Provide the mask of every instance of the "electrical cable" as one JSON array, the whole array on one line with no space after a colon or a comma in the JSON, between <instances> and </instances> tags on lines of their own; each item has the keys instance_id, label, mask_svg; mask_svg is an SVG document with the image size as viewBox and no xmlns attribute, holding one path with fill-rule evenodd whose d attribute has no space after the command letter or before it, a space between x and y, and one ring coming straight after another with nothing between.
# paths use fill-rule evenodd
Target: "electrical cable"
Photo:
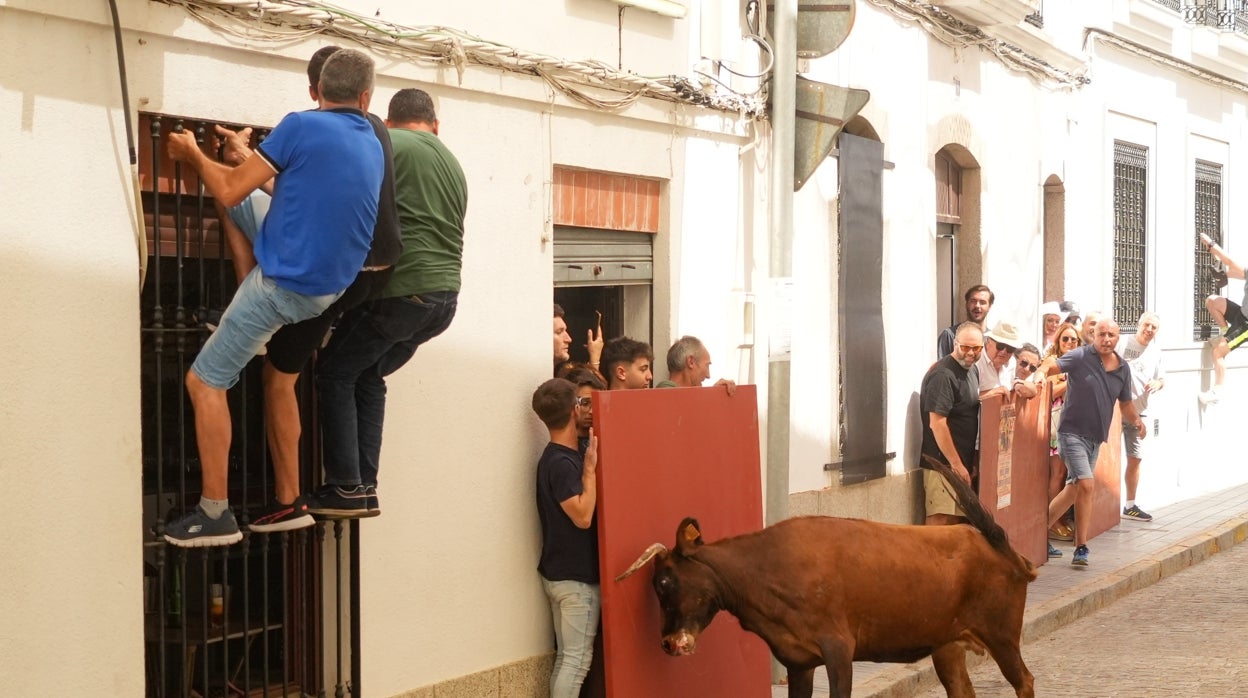
<instances>
[{"instance_id":1,"label":"electrical cable","mask_svg":"<svg viewBox=\"0 0 1248 698\"><path fill-rule=\"evenodd\" d=\"M720 67L731 74L748 79L760 79L771 73L775 63L775 53L769 42L759 32L758 0L748 0L746 7L746 24L750 31L743 38L751 40L758 44L768 55L767 67L754 74L739 72L724 63L720 62ZM751 94L756 94L762 89L762 85Z\"/></svg>"},{"instance_id":2,"label":"electrical cable","mask_svg":"<svg viewBox=\"0 0 1248 698\"><path fill-rule=\"evenodd\" d=\"M319 33L349 40L400 59L435 65L451 65L458 71L461 83L468 65L483 66L535 76L572 100L596 109L615 111L628 107L643 97L739 113L742 117L759 118L765 114L765 101L731 90L707 94L699 90L689 91L683 77L647 78L594 61L574 61L528 52L445 27L408 27L360 14L316 0L156 0L185 9L192 16L218 33L250 43L290 44ZM585 92L585 86L624 94L619 98L607 99Z\"/></svg>"},{"instance_id":3,"label":"electrical cable","mask_svg":"<svg viewBox=\"0 0 1248 698\"><path fill-rule=\"evenodd\" d=\"M1213 84L1248 94L1248 83L1227 77L1155 50L1110 32L1096 28L1086 28L1085 33L1085 46L1089 39L1117 48L1142 57L1154 63L1187 73Z\"/></svg>"},{"instance_id":4,"label":"electrical cable","mask_svg":"<svg viewBox=\"0 0 1248 698\"><path fill-rule=\"evenodd\" d=\"M917 24L940 42L955 49L977 47L990 53L1009 69L1028 75L1040 85L1062 89L1076 89L1089 83L1090 79L1083 73L1075 73L1057 68L1040 57L1025 51L1020 47L987 35L979 27L962 21L938 6L914 0L866 0L871 4L909 24Z\"/></svg>"},{"instance_id":5,"label":"electrical cable","mask_svg":"<svg viewBox=\"0 0 1248 698\"><path fill-rule=\"evenodd\" d=\"M121 30L116 0L108 0L113 28L118 65L124 123L134 199L134 212L133 223L139 262L139 286L141 290L145 282L148 264L148 252L146 234L142 219L142 207L137 150L133 128L128 90L128 83Z\"/></svg>"}]
</instances>

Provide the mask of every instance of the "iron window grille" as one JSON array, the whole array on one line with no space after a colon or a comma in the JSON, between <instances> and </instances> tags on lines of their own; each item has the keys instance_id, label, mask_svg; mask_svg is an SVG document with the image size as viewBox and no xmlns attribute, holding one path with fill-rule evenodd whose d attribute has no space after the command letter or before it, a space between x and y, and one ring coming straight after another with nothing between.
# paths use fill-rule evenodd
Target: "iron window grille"
<instances>
[{"instance_id":1,"label":"iron window grille","mask_svg":"<svg viewBox=\"0 0 1248 698\"><path fill-rule=\"evenodd\" d=\"M1146 278L1147 171L1148 148L1142 146L1116 140L1114 144L1114 254L1113 277L1113 316L1124 334L1134 332L1140 316L1145 310Z\"/></svg>"},{"instance_id":2,"label":"iron window grille","mask_svg":"<svg viewBox=\"0 0 1248 698\"><path fill-rule=\"evenodd\" d=\"M1153 0L1158 4L1179 14L1187 24L1213 27L1223 31L1231 31L1248 34L1248 0Z\"/></svg>"},{"instance_id":3,"label":"iron window grille","mask_svg":"<svg viewBox=\"0 0 1248 698\"><path fill-rule=\"evenodd\" d=\"M1195 255L1195 265L1193 277L1193 339L1198 340L1206 339L1220 331L1214 322L1204 302L1207 295L1219 292L1212 285L1211 269L1216 260L1200 242L1200 234L1208 235L1215 243L1222 244L1222 165L1197 159L1195 163L1194 222L1193 242Z\"/></svg>"},{"instance_id":4,"label":"iron window grille","mask_svg":"<svg viewBox=\"0 0 1248 698\"><path fill-rule=\"evenodd\" d=\"M167 545L162 536L165 524L198 502L200 475L192 408L183 388L183 377L210 332L205 319L228 304L237 284L213 202L192 170L169 160L164 143L171 130L191 130L207 153L218 152L215 122L144 113L140 117L140 185L149 251L149 272L141 294L141 351L146 695L150 698L327 695L326 676L335 681L334 696L359 695L358 522L330 524L289 532L262 534L245 531L252 514L274 497L263 414L260 359L252 361L227 397L234 424L229 464L229 500L245 532L242 542L228 547L187 549ZM300 474L306 488L318 471L313 380L307 374L299 381L302 430ZM327 622L330 641L336 643L336 671L326 669L323 627ZM337 612L325 619L322 598L334 592ZM253 131L253 146L262 141L267 129ZM340 618L352 625L348 634L339 629ZM331 535L335 542L331 551L325 542ZM332 552L334 563L322 559ZM351 612L344 610L350 594Z\"/></svg>"}]
</instances>

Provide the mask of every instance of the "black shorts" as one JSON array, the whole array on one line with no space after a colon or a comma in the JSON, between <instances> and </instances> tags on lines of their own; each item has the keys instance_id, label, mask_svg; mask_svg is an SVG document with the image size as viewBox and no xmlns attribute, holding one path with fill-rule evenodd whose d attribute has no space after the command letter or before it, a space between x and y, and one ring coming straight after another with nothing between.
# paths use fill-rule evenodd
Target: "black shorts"
<instances>
[{"instance_id":1,"label":"black shorts","mask_svg":"<svg viewBox=\"0 0 1248 698\"><path fill-rule=\"evenodd\" d=\"M293 324L281 326L267 344L267 360L279 371L289 374L299 373L317 349L336 320L348 310L368 300L381 291L389 280L394 270L393 266L381 270L361 271L340 297L319 316Z\"/></svg>"},{"instance_id":2,"label":"black shorts","mask_svg":"<svg viewBox=\"0 0 1248 698\"><path fill-rule=\"evenodd\" d=\"M1228 299L1226 303L1227 308L1224 314L1228 326L1223 336L1227 341L1229 350L1233 350L1242 344L1248 343L1248 321L1239 305Z\"/></svg>"}]
</instances>

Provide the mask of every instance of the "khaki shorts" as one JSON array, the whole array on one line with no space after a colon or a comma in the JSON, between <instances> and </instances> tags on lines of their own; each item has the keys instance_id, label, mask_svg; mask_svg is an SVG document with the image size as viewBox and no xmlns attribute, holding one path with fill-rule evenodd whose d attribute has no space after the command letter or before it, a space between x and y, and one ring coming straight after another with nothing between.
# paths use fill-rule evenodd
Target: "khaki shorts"
<instances>
[{"instance_id":1,"label":"khaki shorts","mask_svg":"<svg viewBox=\"0 0 1248 698\"><path fill-rule=\"evenodd\" d=\"M934 470L923 468L923 480L925 495L926 516L931 516L937 514L945 514L963 517L967 515L957 504L956 497L952 488L944 476Z\"/></svg>"}]
</instances>

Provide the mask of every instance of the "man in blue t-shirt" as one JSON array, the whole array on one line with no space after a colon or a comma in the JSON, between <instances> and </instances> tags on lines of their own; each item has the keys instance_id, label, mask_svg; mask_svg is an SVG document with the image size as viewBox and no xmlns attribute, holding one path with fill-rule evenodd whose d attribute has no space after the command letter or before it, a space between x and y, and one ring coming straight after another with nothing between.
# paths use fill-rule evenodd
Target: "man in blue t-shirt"
<instances>
[{"instance_id":1,"label":"man in blue t-shirt","mask_svg":"<svg viewBox=\"0 0 1248 698\"><path fill-rule=\"evenodd\" d=\"M260 512L252 512L249 528L253 531L272 532L296 529L314 524L311 498L302 497L299 470L299 440L303 430L296 385L302 371L338 318L383 290L394 272L403 248L396 205L392 142L385 123L375 115L361 112L370 122L384 153L385 168L370 251L362 268L340 297L317 317L282 326L267 343L263 372L264 408L274 479L274 497ZM270 206L271 196L260 188L238 205L227 209L217 203L218 215L233 257L235 272L240 282L256 266L253 244ZM235 132L217 125L216 133L224 142L223 161L237 166L251 156L250 128ZM321 72L326 61L342 47L326 45L313 54L307 66L309 96L319 104ZM362 506L376 498L368 492L355 492L350 502ZM322 408L334 400L321 399Z\"/></svg>"},{"instance_id":2,"label":"man in blue t-shirt","mask_svg":"<svg viewBox=\"0 0 1248 698\"><path fill-rule=\"evenodd\" d=\"M1120 405L1123 423L1137 430L1141 439L1148 434L1132 400L1131 366L1116 353L1120 328L1112 318L1101 318L1096 325L1094 343L1070 351L1057 360L1058 369L1066 375L1067 388L1058 435L1058 449L1068 473L1065 487L1052 499L1049 506L1048 523L1050 527L1058 521L1071 504L1075 504L1075 549L1071 565L1084 566L1088 565L1087 529L1090 524L1094 483L1093 472L1101 444L1107 440L1113 416L1114 401Z\"/></svg>"},{"instance_id":3,"label":"man in blue t-shirt","mask_svg":"<svg viewBox=\"0 0 1248 698\"><path fill-rule=\"evenodd\" d=\"M357 276L370 249L384 170L384 155L372 127L360 112L367 112L373 86L373 61L355 50L340 50L327 60L321 74L319 111L288 113L253 155L235 169L205 156L190 133L172 133L169 138L169 156L195 167L208 191L225 206L234 206L263 183L276 176L272 204L254 243L257 266L247 275L186 376L186 386L195 411L196 435L202 470L202 495L198 506L185 516L167 525L164 537L172 544L187 547L227 545L242 539L228 504L228 457L232 428L226 396L242 370L280 326L319 316Z\"/></svg>"}]
</instances>

